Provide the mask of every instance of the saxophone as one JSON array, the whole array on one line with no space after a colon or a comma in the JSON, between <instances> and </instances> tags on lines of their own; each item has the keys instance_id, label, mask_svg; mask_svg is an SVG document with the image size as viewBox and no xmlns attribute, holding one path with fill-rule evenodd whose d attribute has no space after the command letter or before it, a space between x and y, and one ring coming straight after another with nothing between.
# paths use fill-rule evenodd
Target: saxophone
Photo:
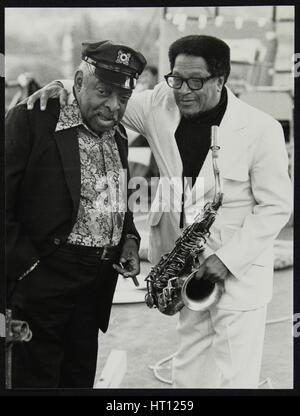
<instances>
[{"instance_id":1,"label":"saxophone","mask_svg":"<svg viewBox=\"0 0 300 416\"><path fill-rule=\"evenodd\" d=\"M185 306L194 311L201 311L216 303L220 298L223 292L223 287L221 283L213 283L208 280L202 279L198 280L194 278L198 268L195 267L198 260L199 254L205 250L206 242L210 235L209 230L215 220L218 210L222 204L223 196L220 172L217 162L219 149L218 126L212 126L211 131L211 145L213 169L215 180L215 190L214 197L212 202L207 202L201 211L195 218L193 223L185 228L182 234L175 242L175 246L171 252L163 255L157 265L154 266L145 280L147 283L147 292L145 298L146 303L149 308L156 307L164 314L169 315L173 315Z\"/></svg>"}]
</instances>

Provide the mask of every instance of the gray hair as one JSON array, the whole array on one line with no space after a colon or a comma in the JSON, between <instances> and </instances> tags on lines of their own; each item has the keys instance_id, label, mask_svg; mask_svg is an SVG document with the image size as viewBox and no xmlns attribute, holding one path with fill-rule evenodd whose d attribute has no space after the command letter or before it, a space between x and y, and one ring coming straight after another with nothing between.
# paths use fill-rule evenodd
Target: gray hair
<instances>
[{"instance_id":1,"label":"gray hair","mask_svg":"<svg viewBox=\"0 0 300 416\"><path fill-rule=\"evenodd\" d=\"M85 61L81 61L77 69L77 71L81 71L83 73L83 77L84 79L88 79L90 77L95 75L95 66L92 65Z\"/></svg>"}]
</instances>

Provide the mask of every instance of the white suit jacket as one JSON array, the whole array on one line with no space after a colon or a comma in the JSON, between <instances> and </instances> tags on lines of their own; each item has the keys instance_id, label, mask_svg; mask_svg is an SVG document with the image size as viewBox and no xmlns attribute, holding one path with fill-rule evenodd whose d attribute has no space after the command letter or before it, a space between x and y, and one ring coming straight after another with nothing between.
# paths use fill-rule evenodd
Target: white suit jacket
<instances>
[{"instance_id":1,"label":"white suit jacket","mask_svg":"<svg viewBox=\"0 0 300 416\"><path fill-rule=\"evenodd\" d=\"M218 305L221 308L237 310L250 310L264 305L271 299L273 274L273 244L276 237L289 218L292 207L292 189L288 171L288 161L281 124L269 115L250 106L235 97L228 88L228 105L219 129L220 142L219 163L223 185L224 197L223 204L211 229L211 235L208 240L205 256L215 252L231 273L225 283L225 291ZM175 241L180 235L179 223L182 188L182 162L174 135L180 120L179 110L174 100L173 91L164 83L160 83L152 90L133 94L129 101L123 122L129 128L145 136L149 143L159 168L161 179L161 186L154 199L149 217L150 232L149 251L149 260L154 263L158 262L160 256L173 248ZM207 201L212 201L215 187L211 155L209 151L192 191L187 187L185 193L185 210L187 223L191 223L195 213L194 207L200 208ZM170 195L165 183L166 178L173 179L173 190L175 197L175 206L170 206Z\"/></svg>"}]
</instances>

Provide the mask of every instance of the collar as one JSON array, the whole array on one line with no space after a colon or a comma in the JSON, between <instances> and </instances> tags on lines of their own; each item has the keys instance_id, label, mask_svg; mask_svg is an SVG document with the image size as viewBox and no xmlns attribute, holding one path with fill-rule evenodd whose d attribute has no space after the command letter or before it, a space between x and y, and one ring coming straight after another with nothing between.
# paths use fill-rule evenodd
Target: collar
<instances>
[{"instance_id":1,"label":"collar","mask_svg":"<svg viewBox=\"0 0 300 416\"><path fill-rule=\"evenodd\" d=\"M93 136L98 137L100 136L89 128L83 121L78 103L74 95L73 90L69 95L67 100L67 104L60 108L60 112L58 120L56 127L55 132L63 130L80 126L84 126ZM118 125L105 132L101 135L103 138L110 137L114 137L116 130L123 139L127 140L127 137L123 134Z\"/></svg>"},{"instance_id":2,"label":"collar","mask_svg":"<svg viewBox=\"0 0 300 416\"><path fill-rule=\"evenodd\" d=\"M213 124L215 123L219 125L221 121L226 110L228 98L227 95L227 91L225 87L223 87L220 99L217 105L213 108L204 112L200 113L196 118L197 122L201 123L202 124Z\"/></svg>"},{"instance_id":3,"label":"collar","mask_svg":"<svg viewBox=\"0 0 300 416\"><path fill-rule=\"evenodd\" d=\"M68 97L67 103L64 107L60 107L60 112L58 120L55 131L59 131L74 127L76 127L84 124L82 118L79 106L78 105L77 101L73 93L72 91Z\"/></svg>"},{"instance_id":4,"label":"collar","mask_svg":"<svg viewBox=\"0 0 300 416\"><path fill-rule=\"evenodd\" d=\"M220 125L223 128L226 124L226 128L230 126L233 131L242 128L247 125L248 119L249 106L238 98L234 94L226 84L225 88L227 92L227 104L225 112ZM163 102L169 113L171 121L175 131L181 119L180 113L174 97L173 90L165 83L161 82L154 88L156 102L158 106L158 111L161 115L161 110L159 104Z\"/></svg>"},{"instance_id":5,"label":"collar","mask_svg":"<svg viewBox=\"0 0 300 416\"><path fill-rule=\"evenodd\" d=\"M227 90L223 87L219 102L214 107L209 110L200 113L196 116L191 118L186 118L181 115L181 123L190 126L194 126L195 124L204 125L215 125L213 124L219 125L223 117L226 110L228 98L227 97Z\"/></svg>"}]
</instances>

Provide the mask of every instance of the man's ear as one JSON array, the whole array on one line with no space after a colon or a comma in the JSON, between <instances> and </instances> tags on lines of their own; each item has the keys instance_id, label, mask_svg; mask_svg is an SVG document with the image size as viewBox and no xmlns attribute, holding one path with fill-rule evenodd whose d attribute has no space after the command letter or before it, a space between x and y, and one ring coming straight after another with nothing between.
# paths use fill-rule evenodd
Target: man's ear
<instances>
[{"instance_id":1,"label":"man's ear","mask_svg":"<svg viewBox=\"0 0 300 416\"><path fill-rule=\"evenodd\" d=\"M224 76L219 76L217 79L218 90L221 91L225 83L225 81Z\"/></svg>"},{"instance_id":2,"label":"man's ear","mask_svg":"<svg viewBox=\"0 0 300 416\"><path fill-rule=\"evenodd\" d=\"M83 84L83 72L81 70L77 70L74 77L74 86L76 91L79 92L80 92L81 89Z\"/></svg>"}]
</instances>

